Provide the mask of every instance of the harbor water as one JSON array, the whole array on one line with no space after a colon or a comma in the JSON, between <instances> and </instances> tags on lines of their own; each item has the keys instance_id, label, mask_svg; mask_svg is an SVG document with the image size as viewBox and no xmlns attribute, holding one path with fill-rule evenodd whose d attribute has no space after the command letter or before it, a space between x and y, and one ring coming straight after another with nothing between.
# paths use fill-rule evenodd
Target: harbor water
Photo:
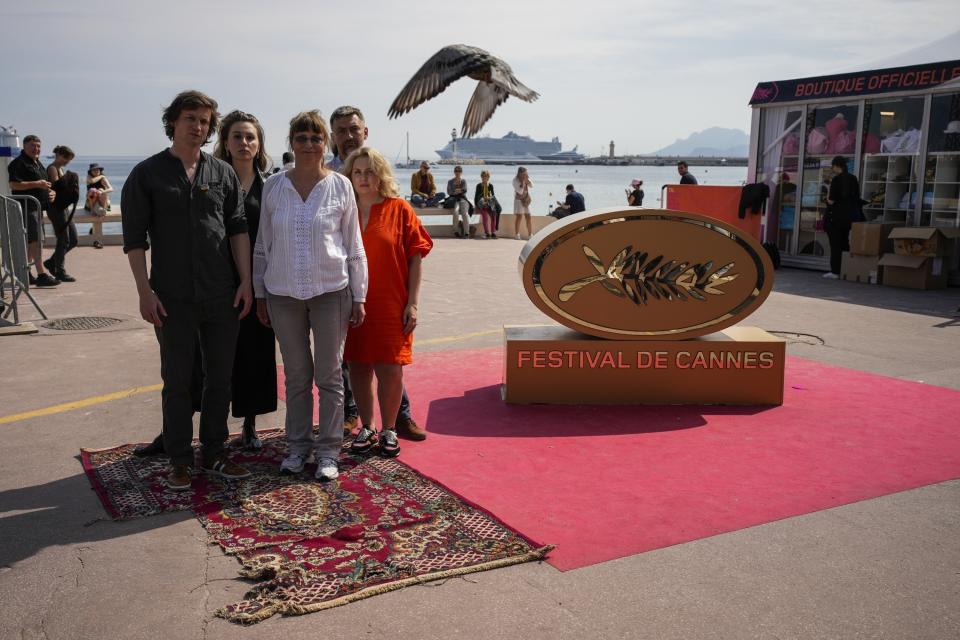
<instances>
[{"instance_id":1,"label":"harbor water","mask_svg":"<svg viewBox=\"0 0 960 640\"><path fill-rule=\"evenodd\" d=\"M565 185L572 184L584 196L587 209L626 206L626 193L633 179L643 180L644 207L658 208L663 185L679 183L679 177L674 166L526 165L532 182L530 211L534 215L547 215L565 196ZM130 171L143 158L130 156L77 156L67 168L79 174L82 180L90 163L95 162L101 164L115 191L111 199L112 203L119 204L121 189ZM468 193L471 199L481 171L486 169L491 175L491 181L505 211L512 212L512 180L517 172L517 166L501 165L463 165L464 177L468 184ZM747 167L697 167L691 159L690 171L702 185L741 185L746 181ZM447 181L453 177L453 165L438 165L431 168L438 190L445 190ZM394 169L402 195L409 195L410 178L415 169ZM422 216L425 223L446 222L450 220L449 214L438 212L437 216ZM108 234L120 234L120 223L106 223L103 231ZM86 233L85 225L78 225L80 232ZM274 162L279 166L279 157Z\"/></svg>"}]
</instances>

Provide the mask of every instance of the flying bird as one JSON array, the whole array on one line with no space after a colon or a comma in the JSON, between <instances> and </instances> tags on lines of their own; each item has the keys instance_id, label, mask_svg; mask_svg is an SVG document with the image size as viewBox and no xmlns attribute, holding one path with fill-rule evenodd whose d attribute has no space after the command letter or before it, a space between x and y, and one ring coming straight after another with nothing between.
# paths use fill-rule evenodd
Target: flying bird
<instances>
[{"instance_id":1,"label":"flying bird","mask_svg":"<svg viewBox=\"0 0 960 640\"><path fill-rule=\"evenodd\" d=\"M441 93L453 82L465 76L478 81L478 85L471 98L466 111L461 132L461 137L470 137L476 134L491 117L497 107L511 95L528 102L536 100L540 95L527 87L515 77L510 66L506 62L479 48L458 44L445 47L431 57L408 82L392 103L388 115L392 119L408 112Z\"/></svg>"}]
</instances>

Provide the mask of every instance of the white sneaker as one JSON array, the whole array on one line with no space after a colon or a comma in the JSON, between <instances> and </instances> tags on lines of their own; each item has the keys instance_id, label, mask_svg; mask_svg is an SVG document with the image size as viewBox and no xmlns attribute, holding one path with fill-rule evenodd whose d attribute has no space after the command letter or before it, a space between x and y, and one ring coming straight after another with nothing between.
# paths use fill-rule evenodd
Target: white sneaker
<instances>
[{"instance_id":1,"label":"white sneaker","mask_svg":"<svg viewBox=\"0 0 960 640\"><path fill-rule=\"evenodd\" d=\"M825 279L839 279L839 275L835 274L831 272L827 272L821 276Z\"/></svg>"},{"instance_id":2,"label":"white sneaker","mask_svg":"<svg viewBox=\"0 0 960 640\"><path fill-rule=\"evenodd\" d=\"M296 474L302 472L306 463L306 457L298 454L290 454L281 462L280 469L281 474Z\"/></svg>"},{"instance_id":3,"label":"white sneaker","mask_svg":"<svg viewBox=\"0 0 960 640\"><path fill-rule=\"evenodd\" d=\"M520 234L516 234L515 238L516 240L520 240L522 239Z\"/></svg>"},{"instance_id":4,"label":"white sneaker","mask_svg":"<svg viewBox=\"0 0 960 640\"><path fill-rule=\"evenodd\" d=\"M322 481L329 481L337 478L339 474L337 462L335 459L323 457L319 460L315 476L316 479Z\"/></svg>"}]
</instances>

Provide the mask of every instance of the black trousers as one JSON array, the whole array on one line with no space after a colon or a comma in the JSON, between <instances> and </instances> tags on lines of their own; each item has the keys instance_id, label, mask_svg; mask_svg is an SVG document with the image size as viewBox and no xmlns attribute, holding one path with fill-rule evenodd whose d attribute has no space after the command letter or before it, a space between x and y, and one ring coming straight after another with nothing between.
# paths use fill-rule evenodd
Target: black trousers
<instances>
[{"instance_id":1,"label":"black trousers","mask_svg":"<svg viewBox=\"0 0 960 640\"><path fill-rule=\"evenodd\" d=\"M830 264L832 273L839 275L841 270L842 257L842 253L850 250L849 239L851 228L849 223L845 225L835 223L831 223L825 228L829 239L830 251Z\"/></svg>"},{"instance_id":2,"label":"black trousers","mask_svg":"<svg viewBox=\"0 0 960 640\"><path fill-rule=\"evenodd\" d=\"M54 276L64 271L66 253L78 246L78 239L76 226L66 211L51 205L47 213L55 233L57 241L55 249L50 258L50 263L53 267Z\"/></svg>"},{"instance_id":3,"label":"black trousers","mask_svg":"<svg viewBox=\"0 0 960 640\"><path fill-rule=\"evenodd\" d=\"M168 315L163 320L163 326L155 329L161 349L161 375L163 382L162 399L164 448L172 464L194 464L194 457L192 448L193 426L193 401L191 390L196 350L199 345L202 360L203 380L199 433L203 463L209 463L224 450L224 444L228 436L227 419L231 397L231 378L239 323L232 296L195 303L189 303L161 300Z\"/></svg>"},{"instance_id":4,"label":"black trousers","mask_svg":"<svg viewBox=\"0 0 960 640\"><path fill-rule=\"evenodd\" d=\"M352 394L348 372L348 367L345 362L342 366L342 374L344 393L344 414L345 418L356 417L359 415L358 408ZM411 420L410 404L405 387L405 385L402 389L401 403L398 411L398 418L406 420Z\"/></svg>"}]
</instances>

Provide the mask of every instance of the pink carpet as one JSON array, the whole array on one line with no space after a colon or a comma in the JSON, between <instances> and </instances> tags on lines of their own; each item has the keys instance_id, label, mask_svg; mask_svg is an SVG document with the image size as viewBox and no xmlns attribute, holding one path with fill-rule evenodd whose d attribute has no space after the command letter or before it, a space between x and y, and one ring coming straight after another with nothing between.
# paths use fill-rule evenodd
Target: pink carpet
<instances>
[{"instance_id":1,"label":"pink carpet","mask_svg":"<svg viewBox=\"0 0 960 640\"><path fill-rule=\"evenodd\" d=\"M547 560L561 571L960 477L960 392L788 357L783 407L605 407L509 406L500 401L501 348L419 354L404 375L416 418L431 434L422 444L403 441L402 461L487 509L529 537L557 545Z\"/></svg>"}]
</instances>

